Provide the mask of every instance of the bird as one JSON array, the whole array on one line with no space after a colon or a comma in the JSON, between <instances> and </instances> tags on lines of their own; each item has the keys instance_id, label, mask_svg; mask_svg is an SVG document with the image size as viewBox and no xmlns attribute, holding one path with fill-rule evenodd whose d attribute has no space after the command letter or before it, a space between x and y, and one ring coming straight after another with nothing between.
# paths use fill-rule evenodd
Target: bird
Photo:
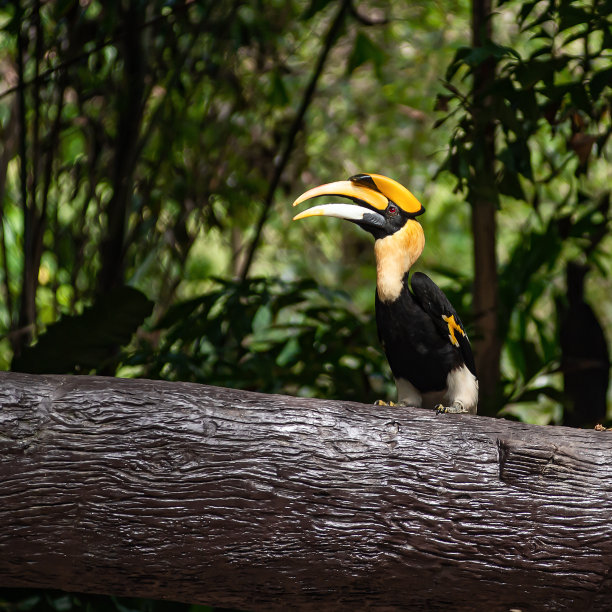
<instances>
[{"instance_id":1,"label":"bird","mask_svg":"<svg viewBox=\"0 0 612 612\"><path fill-rule=\"evenodd\" d=\"M346 180L327 183L306 191L294 201L293 207L320 196L336 196L350 199L351 203L334 203L317 205L294 216L294 220L317 216L337 217L351 222L373 235L376 264L376 285L375 310L378 335L396 383L398 405L435 409L437 413L461 413L476 414L478 402L478 381L470 342L461 319L441 289L424 272L409 273L424 249L425 239L423 228L416 218L426 210L408 189L396 181L380 174L359 173Z\"/></svg>"}]
</instances>

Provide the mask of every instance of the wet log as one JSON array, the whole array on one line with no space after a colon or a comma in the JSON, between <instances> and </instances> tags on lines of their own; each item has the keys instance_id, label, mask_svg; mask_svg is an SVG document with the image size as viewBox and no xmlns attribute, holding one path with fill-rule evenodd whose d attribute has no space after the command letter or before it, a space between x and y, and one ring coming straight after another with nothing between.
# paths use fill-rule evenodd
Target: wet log
<instances>
[{"instance_id":1,"label":"wet log","mask_svg":"<svg viewBox=\"0 0 612 612\"><path fill-rule=\"evenodd\" d=\"M612 432L536 426L470 415L439 415L423 410L260 394L193 384L94 377L42 376L4 373L0 375L0 586L54 588L79 592L150 597L252 610L511 610L607 610L612 592Z\"/></svg>"}]
</instances>

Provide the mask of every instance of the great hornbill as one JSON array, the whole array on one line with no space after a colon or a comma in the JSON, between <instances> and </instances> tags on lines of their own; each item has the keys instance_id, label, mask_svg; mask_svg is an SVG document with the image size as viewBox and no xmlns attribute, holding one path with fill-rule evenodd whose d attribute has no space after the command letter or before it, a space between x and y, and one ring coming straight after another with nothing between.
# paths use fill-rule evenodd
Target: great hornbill
<instances>
[{"instance_id":1,"label":"great hornbill","mask_svg":"<svg viewBox=\"0 0 612 612\"><path fill-rule=\"evenodd\" d=\"M462 323L454 308L439 287L426 274L414 272L409 287L409 271L423 251L425 240L423 230L416 217L424 212L424 208L410 191L392 179L376 174L358 174L346 180L322 185L305 192L294 202L294 206L317 196L339 196L348 198L356 204L337 203L315 206L295 216L294 220L312 216L330 216L349 220L373 235L377 269L376 316L379 337L396 382L398 401L401 405L435 408L440 412L477 413L478 385L472 351Z\"/></svg>"}]
</instances>

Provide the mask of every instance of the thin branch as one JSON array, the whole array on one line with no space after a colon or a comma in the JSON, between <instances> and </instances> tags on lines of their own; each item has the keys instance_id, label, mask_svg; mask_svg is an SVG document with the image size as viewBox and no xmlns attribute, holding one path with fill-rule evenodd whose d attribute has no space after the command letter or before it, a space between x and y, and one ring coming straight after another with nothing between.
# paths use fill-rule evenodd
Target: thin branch
<instances>
[{"instance_id":1,"label":"thin branch","mask_svg":"<svg viewBox=\"0 0 612 612\"><path fill-rule=\"evenodd\" d=\"M105 234L100 243L101 268L97 280L98 293L103 294L124 282L124 255L126 218L128 206L132 192L132 181L137 159L137 149L147 96L146 87L147 56L141 34L143 11L134 5L122 11L122 17L126 25L121 46L124 62L122 81L123 97L116 101L117 125L117 136L114 144L112 178L112 195L105 208L106 220Z\"/></svg>"},{"instance_id":2,"label":"thin branch","mask_svg":"<svg viewBox=\"0 0 612 612\"><path fill-rule=\"evenodd\" d=\"M0 159L0 251L2 259L3 275L3 283L2 281L4 303L7 311L7 328L11 329L14 319L14 303L10 287L11 285L11 276L8 261L6 241L6 221L4 201L6 189L7 172L10 161L14 156L16 152L19 135L19 111L17 98L15 98L11 106L10 117L6 126L1 135L3 144Z\"/></svg>"},{"instance_id":3,"label":"thin branch","mask_svg":"<svg viewBox=\"0 0 612 612\"><path fill-rule=\"evenodd\" d=\"M18 78L17 92L18 96L19 120L20 196L24 222L24 237L23 250L24 258L22 287L26 286L28 281L26 277L27 267L25 260L31 249L32 232L27 195L27 160L26 137L27 126L25 96L25 62L24 58L26 41L23 31L23 24L20 22L17 38L17 56ZM27 341L28 330L23 333L14 334L10 336L14 353L18 354L23 344ZM17 325L19 329L30 330L29 322L25 316L25 297L22 291L19 319ZM24 17L22 12L20 17Z\"/></svg>"},{"instance_id":4,"label":"thin branch","mask_svg":"<svg viewBox=\"0 0 612 612\"><path fill-rule=\"evenodd\" d=\"M82 62L107 47L116 44L125 34L125 26L119 26L112 37L99 43L89 50L85 52L78 54L36 75L32 78L26 81L25 79L15 86L6 89L0 93L0 100L13 93L18 92L20 88L24 89L36 84L41 84L51 77L57 72L61 71L71 66ZM171 13L156 16L140 25L139 32L168 19L189 8L193 4L193 0L188 0L184 4L174 7Z\"/></svg>"},{"instance_id":5,"label":"thin branch","mask_svg":"<svg viewBox=\"0 0 612 612\"><path fill-rule=\"evenodd\" d=\"M351 14L357 22L367 27L374 26L384 25L389 23L389 19L385 17L378 19L371 18L364 15L359 12L351 1L349 8Z\"/></svg>"},{"instance_id":6,"label":"thin branch","mask_svg":"<svg viewBox=\"0 0 612 612\"><path fill-rule=\"evenodd\" d=\"M31 173L29 190L31 201L31 210L33 225L34 226L39 222L36 217L38 177L41 156L40 133L41 103L41 82L39 78L40 72L40 68L43 52L42 30L40 19L40 0L35 0L33 10L32 18L35 34L34 65L33 107L34 113L32 131ZM34 233L37 230L33 227Z\"/></svg>"},{"instance_id":7,"label":"thin branch","mask_svg":"<svg viewBox=\"0 0 612 612\"><path fill-rule=\"evenodd\" d=\"M248 248L239 278L244 281L249 273L255 253L260 241L263 228L273 205L275 191L280 181L283 172L288 162L297 136L303 126L304 117L311 103L328 56L335 42L345 18L345 15L351 4L350 0L342 0L339 11L331 24L312 75L304 93L301 103L288 133L282 153L276 160L274 170L255 231L253 238Z\"/></svg>"},{"instance_id":8,"label":"thin branch","mask_svg":"<svg viewBox=\"0 0 612 612\"><path fill-rule=\"evenodd\" d=\"M43 248L44 231L48 221L47 216L48 208L49 194L51 187L53 164L54 158L59 145L62 120L63 107L66 84L65 73L62 73L60 80L60 85L57 90L56 115L48 139L48 147L45 153L45 163L43 180L42 199L40 215L36 221L34 233L34 250L33 254L34 264L34 270L39 269ZM57 209L55 214L57 218Z\"/></svg>"}]
</instances>

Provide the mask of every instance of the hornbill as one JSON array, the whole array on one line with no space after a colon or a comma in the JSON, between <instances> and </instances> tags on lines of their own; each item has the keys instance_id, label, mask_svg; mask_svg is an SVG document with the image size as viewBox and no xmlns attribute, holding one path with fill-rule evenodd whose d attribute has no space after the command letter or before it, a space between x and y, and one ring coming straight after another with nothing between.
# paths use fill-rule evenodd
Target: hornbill
<instances>
[{"instance_id":1,"label":"hornbill","mask_svg":"<svg viewBox=\"0 0 612 612\"><path fill-rule=\"evenodd\" d=\"M463 325L454 308L439 287L426 274L414 272L409 285L409 271L423 251L425 239L423 230L416 218L426 210L408 189L390 178L376 174L358 174L345 181L334 182L310 189L295 200L294 206L317 196L339 196L349 198L354 204L340 203L317 205L295 216L294 220L312 216L329 216L349 220L373 235L377 270L375 303L378 334L396 382L399 405L435 408L440 412L476 414L478 398L478 384L471 347Z\"/></svg>"}]
</instances>

